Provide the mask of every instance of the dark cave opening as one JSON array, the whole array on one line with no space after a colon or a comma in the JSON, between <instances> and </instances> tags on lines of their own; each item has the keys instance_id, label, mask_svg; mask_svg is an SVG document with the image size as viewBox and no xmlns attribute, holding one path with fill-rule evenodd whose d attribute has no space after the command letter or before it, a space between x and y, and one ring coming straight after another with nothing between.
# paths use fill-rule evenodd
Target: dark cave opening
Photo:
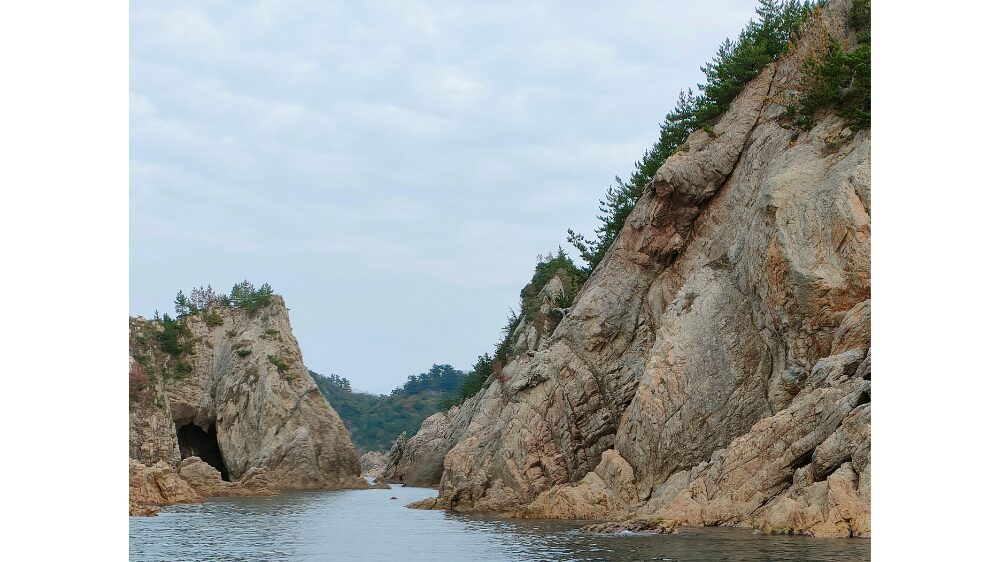
<instances>
[{"instance_id":1,"label":"dark cave opening","mask_svg":"<svg viewBox=\"0 0 1000 562\"><path fill-rule=\"evenodd\" d=\"M229 474L220 449L218 443L215 424L211 424L207 432L195 424L191 423L177 427L178 442L182 459L192 456L196 456L220 471L223 481L229 481Z\"/></svg>"}]
</instances>

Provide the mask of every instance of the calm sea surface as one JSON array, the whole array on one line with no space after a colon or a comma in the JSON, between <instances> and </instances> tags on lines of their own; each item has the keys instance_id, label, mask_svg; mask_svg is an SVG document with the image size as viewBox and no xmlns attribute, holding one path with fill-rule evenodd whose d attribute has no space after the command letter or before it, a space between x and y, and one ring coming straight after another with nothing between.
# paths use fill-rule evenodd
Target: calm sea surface
<instances>
[{"instance_id":1,"label":"calm sea surface","mask_svg":"<svg viewBox=\"0 0 1000 562\"><path fill-rule=\"evenodd\" d=\"M633 560L714 561L726 560L815 561L857 561L870 559L870 541L862 539L843 540L758 536L741 529L681 529L678 535L598 536L576 532L583 522L553 521L517 521L404 508L407 503L437 494L435 489L394 487L390 490L362 490L296 493L266 498L233 498L210 500L203 504L168 506L157 517L130 517L130 560L138 561L276 561L280 560L417 562L421 561L602 560L620 561Z\"/></svg>"}]
</instances>

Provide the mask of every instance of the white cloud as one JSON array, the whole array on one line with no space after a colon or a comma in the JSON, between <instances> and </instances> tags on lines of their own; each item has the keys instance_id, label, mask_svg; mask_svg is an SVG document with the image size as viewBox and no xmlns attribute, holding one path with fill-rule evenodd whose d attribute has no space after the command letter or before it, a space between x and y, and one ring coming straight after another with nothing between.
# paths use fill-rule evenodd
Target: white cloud
<instances>
[{"instance_id":1,"label":"white cloud","mask_svg":"<svg viewBox=\"0 0 1000 562\"><path fill-rule=\"evenodd\" d=\"M435 362L450 362L462 369L494 344L502 321L532 271L535 256L565 244L566 227L587 232L595 226L598 200L616 174L624 175L657 135L659 122L674 103L677 91L699 80L698 68L726 35L734 35L753 12L754 0L722 0L712 3L586 3L350 2L135 2L131 14L131 312L148 316L154 308L166 309L178 288L209 283L222 287L244 278L270 283L286 296L307 363L315 370L347 375L361 388L385 391Z\"/></svg>"}]
</instances>

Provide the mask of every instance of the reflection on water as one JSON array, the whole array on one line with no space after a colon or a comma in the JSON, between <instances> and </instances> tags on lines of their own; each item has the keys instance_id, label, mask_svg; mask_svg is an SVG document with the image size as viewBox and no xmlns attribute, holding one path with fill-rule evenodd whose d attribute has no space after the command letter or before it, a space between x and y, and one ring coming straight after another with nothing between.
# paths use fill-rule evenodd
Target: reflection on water
<instances>
[{"instance_id":1,"label":"reflection on water","mask_svg":"<svg viewBox=\"0 0 1000 562\"><path fill-rule=\"evenodd\" d=\"M390 560L400 562L456 560L495 561L524 560L664 560L687 561L748 560L790 561L795 560L870 560L870 541L820 538L757 536L744 529L682 529L680 534L661 536L599 536L578 533L581 522L528 520L524 521L406 509L405 504L436 494L434 489L394 487L390 490L361 490L297 493L265 498L231 498L211 500L203 504L168 506L156 517L130 517L130 560L159 561Z\"/></svg>"}]
</instances>

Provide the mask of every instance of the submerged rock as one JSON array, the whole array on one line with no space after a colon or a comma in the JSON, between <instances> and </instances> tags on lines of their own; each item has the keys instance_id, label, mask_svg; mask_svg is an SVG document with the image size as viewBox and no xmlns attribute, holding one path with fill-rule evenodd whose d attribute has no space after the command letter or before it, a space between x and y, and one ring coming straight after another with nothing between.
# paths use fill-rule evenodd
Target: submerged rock
<instances>
[{"instance_id":1,"label":"submerged rock","mask_svg":"<svg viewBox=\"0 0 1000 562\"><path fill-rule=\"evenodd\" d=\"M435 509L436 505L436 498L430 497L420 500L406 505L407 508L413 509L424 510L428 510Z\"/></svg>"}]
</instances>

